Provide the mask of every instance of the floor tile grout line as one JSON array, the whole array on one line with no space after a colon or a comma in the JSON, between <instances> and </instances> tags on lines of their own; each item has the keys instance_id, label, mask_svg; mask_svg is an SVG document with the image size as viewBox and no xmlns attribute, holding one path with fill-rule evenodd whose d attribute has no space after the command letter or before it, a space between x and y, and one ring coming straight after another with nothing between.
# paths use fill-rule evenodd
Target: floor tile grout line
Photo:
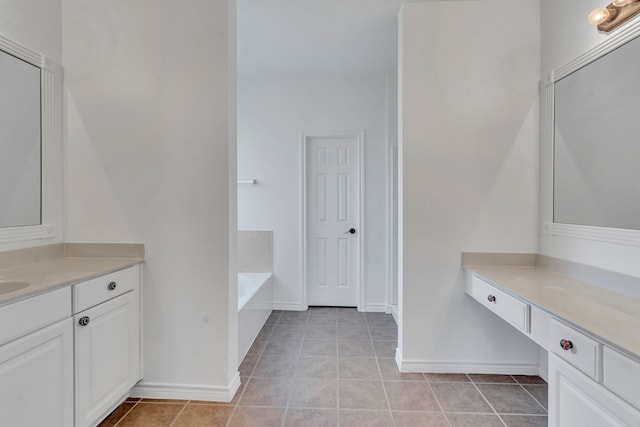
<instances>
[{"instance_id":1,"label":"floor tile grout line","mask_svg":"<svg viewBox=\"0 0 640 427\"><path fill-rule=\"evenodd\" d=\"M123 419L135 408L142 399L139 399L141 400L136 401L132 407L114 424L114 427L118 426ZM126 398L125 401L126 403Z\"/></svg>"},{"instance_id":2,"label":"floor tile grout line","mask_svg":"<svg viewBox=\"0 0 640 427\"><path fill-rule=\"evenodd\" d=\"M392 412L390 403L386 387L382 374L379 362L377 356L375 358L376 365L378 369L378 373L382 384L383 391L387 405L389 415L391 419L392 425L395 427L396 423ZM366 318L365 314L365 320L369 334L370 339L371 341L371 345L374 350L374 357L375 355L375 347L373 347L373 339L371 333L369 322Z\"/></svg>"},{"instance_id":3,"label":"floor tile grout line","mask_svg":"<svg viewBox=\"0 0 640 427\"><path fill-rule=\"evenodd\" d=\"M537 403L542 407L545 412L545 414L548 414L548 409L534 396L525 388L523 384L519 384L522 389ZM541 384L540 386L542 386ZM548 402L547 403L548 405Z\"/></svg>"},{"instance_id":4,"label":"floor tile grout line","mask_svg":"<svg viewBox=\"0 0 640 427\"><path fill-rule=\"evenodd\" d=\"M187 400L187 401L182 408L175 417L169 426L170 427L174 427L176 422L182 414L186 409L188 405L191 400Z\"/></svg>"},{"instance_id":5,"label":"floor tile grout line","mask_svg":"<svg viewBox=\"0 0 640 427\"><path fill-rule=\"evenodd\" d=\"M537 418L535 417L544 418L548 418L548 414L528 414L518 413L504 412L499 415L508 416L528 417Z\"/></svg>"},{"instance_id":6,"label":"floor tile grout line","mask_svg":"<svg viewBox=\"0 0 640 427\"><path fill-rule=\"evenodd\" d=\"M461 415L498 415L495 411L481 412L476 412L478 411L473 412L457 411L449 411L444 413L446 414ZM524 415L522 414L512 414L509 413L505 414L502 415Z\"/></svg>"},{"instance_id":7,"label":"floor tile grout line","mask_svg":"<svg viewBox=\"0 0 640 427\"><path fill-rule=\"evenodd\" d=\"M281 427L285 427L286 420L288 415L290 401L291 399L293 381L293 376L288 380L287 391L287 398L284 411L284 415L281 422ZM294 370L298 369L299 364L302 352L302 346L305 338L309 320L309 316L310 312L309 311L305 317L304 324L305 329L302 335L300 345L297 351L297 357L295 365ZM296 371L292 374L295 376Z\"/></svg>"},{"instance_id":8,"label":"floor tile grout line","mask_svg":"<svg viewBox=\"0 0 640 427\"><path fill-rule=\"evenodd\" d=\"M444 409L440 403L438 398L431 385L429 381L427 380L425 375L423 373L423 376L430 390L433 395L436 402L440 410L440 413L444 416L445 420L450 427L451 427L451 423L444 410Z\"/></svg>"},{"instance_id":9,"label":"floor tile grout line","mask_svg":"<svg viewBox=\"0 0 640 427\"><path fill-rule=\"evenodd\" d=\"M240 406L240 402L247 388L251 381L252 377L250 376L249 376L245 385L239 396L237 401L233 406L233 407L232 411L228 418L227 423L224 425L228 427L233 417L237 411L237 408ZM255 365L254 368L255 370Z\"/></svg>"},{"instance_id":10,"label":"floor tile grout line","mask_svg":"<svg viewBox=\"0 0 640 427\"><path fill-rule=\"evenodd\" d=\"M272 334L275 327L279 321L282 313L279 313L277 317L276 322L271 329L271 331L267 336L265 340L265 344L259 353L256 361L247 378L247 381L238 397L237 401L233 406L232 412L229 416L225 425L227 427L229 426L233 417L237 411L238 406L240 406L241 400L251 381L254 372L260 360L264 354L264 352L269 343Z\"/></svg>"},{"instance_id":11,"label":"floor tile grout line","mask_svg":"<svg viewBox=\"0 0 640 427\"><path fill-rule=\"evenodd\" d=\"M505 427L508 427L506 423L502 418L500 415L489 401L487 397L482 392L475 382L471 381L473 385L487 403L494 413L494 414L498 416L498 419L502 422ZM469 375L467 375L470 379Z\"/></svg>"}]
</instances>

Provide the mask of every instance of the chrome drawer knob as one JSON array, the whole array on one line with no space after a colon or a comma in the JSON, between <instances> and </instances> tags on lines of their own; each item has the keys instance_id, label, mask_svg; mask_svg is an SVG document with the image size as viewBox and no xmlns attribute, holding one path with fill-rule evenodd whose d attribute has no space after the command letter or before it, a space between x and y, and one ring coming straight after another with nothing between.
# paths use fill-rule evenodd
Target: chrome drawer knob
<instances>
[{"instance_id":1,"label":"chrome drawer knob","mask_svg":"<svg viewBox=\"0 0 640 427\"><path fill-rule=\"evenodd\" d=\"M91 319L87 316L85 316L79 319L79 325L82 326L87 326L89 324L90 320Z\"/></svg>"},{"instance_id":2,"label":"chrome drawer knob","mask_svg":"<svg viewBox=\"0 0 640 427\"><path fill-rule=\"evenodd\" d=\"M573 343L569 340L565 339L561 339L560 342L560 346L563 350L567 351L573 348Z\"/></svg>"},{"instance_id":3,"label":"chrome drawer knob","mask_svg":"<svg viewBox=\"0 0 640 427\"><path fill-rule=\"evenodd\" d=\"M108 290L112 291L115 290L117 285L115 281L113 281L108 284Z\"/></svg>"},{"instance_id":4,"label":"chrome drawer knob","mask_svg":"<svg viewBox=\"0 0 640 427\"><path fill-rule=\"evenodd\" d=\"M496 297L492 295L488 295L487 300L492 303L496 303Z\"/></svg>"}]
</instances>

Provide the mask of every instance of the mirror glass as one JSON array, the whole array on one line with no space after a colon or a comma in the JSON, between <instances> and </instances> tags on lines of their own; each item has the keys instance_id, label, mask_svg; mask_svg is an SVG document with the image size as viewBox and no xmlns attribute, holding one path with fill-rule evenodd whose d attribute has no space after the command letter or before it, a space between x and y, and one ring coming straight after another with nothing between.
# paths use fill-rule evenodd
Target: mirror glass
<instances>
[{"instance_id":1,"label":"mirror glass","mask_svg":"<svg viewBox=\"0 0 640 427\"><path fill-rule=\"evenodd\" d=\"M41 225L41 69L0 50L0 228Z\"/></svg>"},{"instance_id":2,"label":"mirror glass","mask_svg":"<svg viewBox=\"0 0 640 427\"><path fill-rule=\"evenodd\" d=\"M558 223L630 229L640 229L640 117L638 113L640 102L640 38L637 38L560 80L555 84L554 181L554 222Z\"/></svg>"}]
</instances>

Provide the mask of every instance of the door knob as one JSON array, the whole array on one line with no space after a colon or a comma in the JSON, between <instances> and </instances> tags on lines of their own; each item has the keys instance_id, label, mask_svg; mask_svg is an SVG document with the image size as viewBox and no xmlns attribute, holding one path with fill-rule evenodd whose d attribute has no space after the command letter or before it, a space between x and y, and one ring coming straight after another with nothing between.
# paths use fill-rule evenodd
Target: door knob
<instances>
[{"instance_id":1,"label":"door knob","mask_svg":"<svg viewBox=\"0 0 640 427\"><path fill-rule=\"evenodd\" d=\"M356 233L356 229L354 228L350 228L349 230L344 233L345 234L354 234Z\"/></svg>"}]
</instances>

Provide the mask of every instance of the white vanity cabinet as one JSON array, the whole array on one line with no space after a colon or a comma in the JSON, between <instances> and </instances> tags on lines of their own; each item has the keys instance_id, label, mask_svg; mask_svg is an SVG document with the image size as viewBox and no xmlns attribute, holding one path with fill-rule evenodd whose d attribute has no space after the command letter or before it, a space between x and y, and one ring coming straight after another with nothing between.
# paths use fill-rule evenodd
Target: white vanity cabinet
<instances>
[{"instance_id":1,"label":"white vanity cabinet","mask_svg":"<svg viewBox=\"0 0 640 427\"><path fill-rule=\"evenodd\" d=\"M601 343L570 326L551 317L549 324L548 342L549 356L549 426L566 427L640 427L640 409L633 406L640 401L637 395L640 391L640 386L633 380L639 378L638 363L608 348Z\"/></svg>"},{"instance_id":2,"label":"white vanity cabinet","mask_svg":"<svg viewBox=\"0 0 640 427\"><path fill-rule=\"evenodd\" d=\"M553 353L549 353L549 427L640 427L640 412L620 399L600 384L594 381Z\"/></svg>"},{"instance_id":3,"label":"white vanity cabinet","mask_svg":"<svg viewBox=\"0 0 640 427\"><path fill-rule=\"evenodd\" d=\"M141 378L140 347L139 266L130 268L91 280L74 286L74 301L75 379L76 427L87 427L96 425L127 396L130 390Z\"/></svg>"},{"instance_id":4,"label":"white vanity cabinet","mask_svg":"<svg viewBox=\"0 0 640 427\"><path fill-rule=\"evenodd\" d=\"M71 318L71 297L70 288L54 290L48 293L0 307L0 425L15 427L32 427L37 426L60 427L68 427L73 425L73 328Z\"/></svg>"}]
</instances>

